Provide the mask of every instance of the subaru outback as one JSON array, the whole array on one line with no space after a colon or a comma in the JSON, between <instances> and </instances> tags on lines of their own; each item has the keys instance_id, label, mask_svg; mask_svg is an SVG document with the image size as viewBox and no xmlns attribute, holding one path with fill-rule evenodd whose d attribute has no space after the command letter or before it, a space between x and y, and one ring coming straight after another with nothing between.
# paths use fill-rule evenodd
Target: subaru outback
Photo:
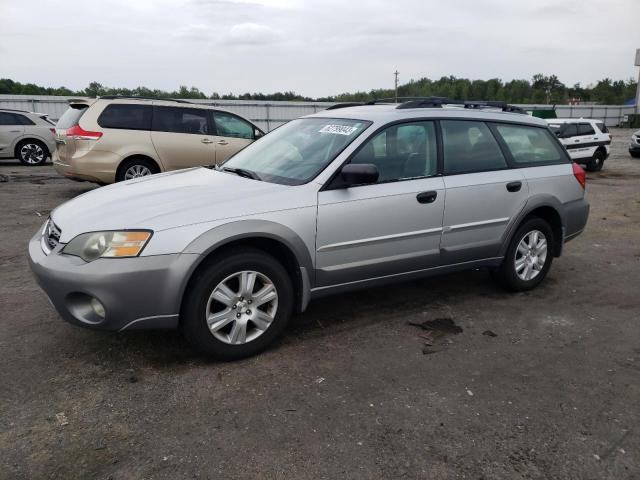
<instances>
[{"instance_id":1,"label":"subaru outback","mask_svg":"<svg viewBox=\"0 0 640 480\"><path fill-rule=\"evenodd\" d=\"M573 162L544 121L521 113L518 108L497 103L465 102L429 98L396 104L383 103L330 109L288 123L250 145L215 169L196 168L139 178L86 193L56 208L29 244L30 264L36 278L61 316L75 325L108 330L124 330L180 327L191 342L205 352L221 358L238 358L262 351L280 335L293 313L304 311L311 299L359 288L485 266L500 284L513 292L532 289L545 279L554 258L562 254L565 243L583 232L590 208L584 197L585 172Z\"/></svg>"}]
</instances>

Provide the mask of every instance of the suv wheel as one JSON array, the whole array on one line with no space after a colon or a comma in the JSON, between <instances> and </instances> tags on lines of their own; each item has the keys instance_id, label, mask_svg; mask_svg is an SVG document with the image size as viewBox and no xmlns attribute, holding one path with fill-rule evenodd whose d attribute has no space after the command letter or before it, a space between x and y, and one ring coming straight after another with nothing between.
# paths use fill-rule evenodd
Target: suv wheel
<instances>
[{"instance_id":1,"label":"suv wheel","mask_svg":"<svg viewBox=\"0 0 640 480\"><path fill-rule=\"evenodd\" d=\"M149 160L142 158L131 158L133 159L126 160L118 169L116 177L116 182L118 182L149 175L156 173L158 173L158 168Z\"/></svg>"},{"instance_id":2,"label":"suv wheel","mask_svg":"<svg viewBox=\"0 0 640 480\"><path fill-rule=\"evenodd\" d=\"M277 338L288 322L293 310L293 289L291 279L282 265L275 259L259 250L243 249L217 257L195 275L186 291L181 316L181 326L188 341L205 353L226 360L236 359L253 355L263 350Z\"/></svg>"},{"instance_id":3,"label":"suv wheel","mask_svg":"<svg viewBox=\"0 0 640 480\"><path fill-rule=\"evenodd\" d=\"M587 171L598 171L602 170L605 159L605 153L601 150L596 150L592 158L587 162L586 167Z\"/></svg>"},{"instance_id":4,"label":"suv wheel","mask_svg":"<svg viewBox=\"0 0 640 480\"><path fill-rule=\"evenodd\" d=\"M48 149L43 143L36 140L27 140L19 143L16 149L17 156L22 164L30 166L35 166L44 164L49 155Z\"/></svg>"},{"instance_id":5,"label":"suv wheel","mask_svg":"<svg viewBox=\"0 0 640 480\"><path fill-rule=\"evenodd\" d=\"M522 224L512 238L501 266L493 272L494 277L503 287L513 291L524 291L534 288L543 281L551 265L553 256L553 233L548 223L540 218L531 218Z\"/></svg>"}]
</instances>

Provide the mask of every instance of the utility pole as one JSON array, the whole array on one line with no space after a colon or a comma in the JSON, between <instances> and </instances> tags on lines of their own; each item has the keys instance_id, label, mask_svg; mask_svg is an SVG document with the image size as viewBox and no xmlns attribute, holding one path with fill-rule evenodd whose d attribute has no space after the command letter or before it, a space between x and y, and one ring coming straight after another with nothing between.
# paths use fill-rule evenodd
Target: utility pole
<instances>
[{"instance_id":1,"label":"utility pole","mask_svg":"<svg viewBox=\"0 0 640 480\"><path fill-rule=\"evenodd\" d=\"M638 81L636 92L636 99L635 112L636 114L640 114L640 74L639 72ZM635 63L635 67L640 67L640 48L636 50Z\"/></svg>"},{"instance_id":2,"label":"utility pole","mask_svg":"<svg viewBox=\"0 0 640 480\"><path fill-rule=\"evenodd\" d=\"M396 68L396 71L394 72L395 80L395 101L397 104L398 100L398 77L399 73Z\"/></svg>"}]
</instances>

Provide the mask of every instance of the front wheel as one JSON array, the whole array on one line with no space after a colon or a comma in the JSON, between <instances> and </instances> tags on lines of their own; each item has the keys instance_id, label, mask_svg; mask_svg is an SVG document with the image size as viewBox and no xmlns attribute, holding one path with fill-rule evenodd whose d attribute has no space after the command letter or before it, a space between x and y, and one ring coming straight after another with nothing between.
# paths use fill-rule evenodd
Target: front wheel
<instances>
[{"instance_id":1,"label":"front wheel","mask_svg":"<svg viewBox=\"0 0 640 480\"><path fill-rule=\"evenodd\" d=\"M606 155L602 150L597 150L594 154L592 158L587 162L586 166L586 170L592 172L597 171L601 171L603 167Z\"/></svg>"},{"instance_id":2,"label":"front wheel","mask_svg":"<svg viewBox=\"0 0 640 480\"><path fill-rule=\"evenodd\" d=\"M552 263L554 242L553 233L548 223L540 218L531 218L522 224L512 238L501 266L493 272L494 278L505 288L512 291L526 291L534 288L543 281Z\"/></svg>"},{"instance_id":3,"label":"front wheel","mask_svg":"<svg viewBox=\"0 0 640 480\"><path fill-rule=\"evenodd\" d=\"M282 333L293 311L294 295L291 279L283 266L275 259L262 251L254 249L242 249L213 258L190 282L181 313L181 326L188 341L205 353L224 360L233 360L253 355L265 349Z\"/></svg>"}]
</instances>

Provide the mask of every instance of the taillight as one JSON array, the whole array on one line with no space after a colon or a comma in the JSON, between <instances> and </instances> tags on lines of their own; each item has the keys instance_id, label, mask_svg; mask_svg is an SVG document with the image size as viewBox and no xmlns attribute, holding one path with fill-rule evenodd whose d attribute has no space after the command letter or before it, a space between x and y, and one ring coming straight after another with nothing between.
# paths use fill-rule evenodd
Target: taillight
<instances>
[{"instance_id":1,"label":"taillight","mask_svg":"<svg viewBox=\"0 0 640 480\"><path fill-rule=\"evenodd\" d=\"M579 182L583 189L585 189L586 185L586 175L584 169L576 163L572 163L573 173L577 181Z\"/></svg>"},{"instance_id":2,"label":"taillight","mask_svg":"<svg viewBox=\"0 0 640 480\"><path fill-rule=\"evenodd\" d=\"M102 132L93 132L82 129L78 124L66 130L66 136L74 139L91 140L97 140L102 136Z\"/></svg>"},{"instance_id":3,"label":"taillight","mask_svg":"<svg viewBox=\"0 0 640 480\"><path fill-rule=\"evenodd\" d=\"M52 132L51 133L55 135L56 131L55 128L50 128L48 129Z\"/></svg>"}]
</instances>

